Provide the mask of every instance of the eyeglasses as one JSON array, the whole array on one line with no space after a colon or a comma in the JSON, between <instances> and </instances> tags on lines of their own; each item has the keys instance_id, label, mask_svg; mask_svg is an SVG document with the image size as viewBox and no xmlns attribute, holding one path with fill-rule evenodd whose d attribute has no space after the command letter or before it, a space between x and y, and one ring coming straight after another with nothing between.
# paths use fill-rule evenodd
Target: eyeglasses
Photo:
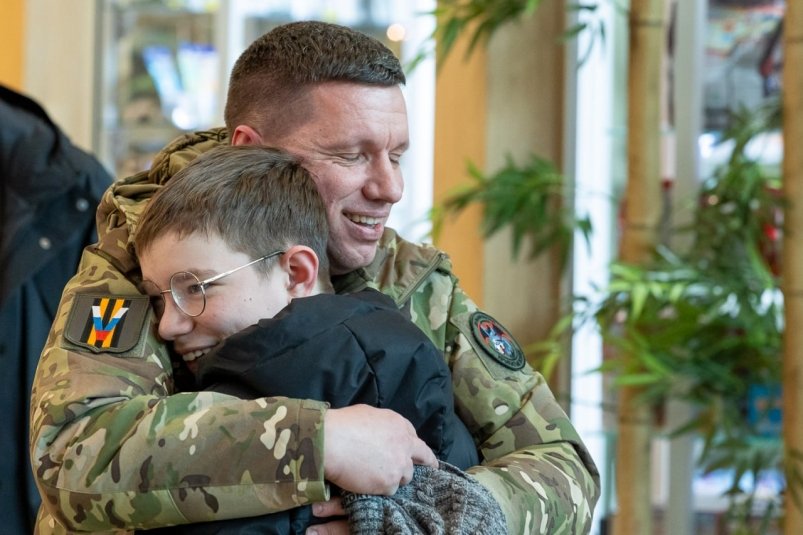
<instances>
[{"instance_id":1,"label":"eyeglasses","mask_svg":"<svg viewBox=\"0 0 803 535\"><path fill-rule=\"evenodd\" d=\"M204 312L206 304L206 289L210 284L249 266L285 253L285 251L275 251L264 256L251 261L243 265L203 280L193 273L188 271L182 271L172 274L169 283L169 289L163 291L151 281L145 279L142 284L146 293L152 297L152 301L157 317L161 318L164 312L165 304L165 294L170 293L177 307L186 315L192 317L200 316Z\"/></svg>"}]
</instances>

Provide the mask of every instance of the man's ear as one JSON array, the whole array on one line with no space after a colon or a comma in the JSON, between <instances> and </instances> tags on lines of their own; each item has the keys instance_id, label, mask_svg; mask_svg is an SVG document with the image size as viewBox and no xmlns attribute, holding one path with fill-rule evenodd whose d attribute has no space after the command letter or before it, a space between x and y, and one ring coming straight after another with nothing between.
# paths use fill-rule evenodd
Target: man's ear
<instances>
[{"instance_id":1,"label":"man's ear","mask_svg":"<svg viewBox=\"0 0 803 535\"><path fill-rule=\"evenodd\" d=\"M253 128L247 125L238 125L231 136L231 145L263 145L262 136Z\"/></svg>"},{"instance_id":2,"label":"man's ear","mask_svg":"<svg viewBox=\"0 0 803 535\"><path fill-rule=\"evenodd\" d=\"M309 247L301 245L296 245L288 249L280 258L281 265L288 275L288 292L292 298L305 297L314 293L317 288L319 263L318 258L314 251Z\"/></svg>"}]
</instances>

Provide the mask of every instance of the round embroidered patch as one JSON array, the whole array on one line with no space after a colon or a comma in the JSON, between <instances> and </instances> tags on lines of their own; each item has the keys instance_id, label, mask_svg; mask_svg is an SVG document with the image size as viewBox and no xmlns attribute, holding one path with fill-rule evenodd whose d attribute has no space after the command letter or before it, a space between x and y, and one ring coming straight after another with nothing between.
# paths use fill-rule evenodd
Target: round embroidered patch
<instances>
[{"instance_id":1,"label":"round embroidered patch","mask_svg":"<svg viewBox=\"0 0 803 535\"><path fill-rule=\"evenodd\" d=\"M483 312L474 312L471 317L470 321L474 337L487 354L501 365L513 370L519 370L525 366L524 354L520 347L507 330L494 319Z\"/></svg>"}]
</instances>

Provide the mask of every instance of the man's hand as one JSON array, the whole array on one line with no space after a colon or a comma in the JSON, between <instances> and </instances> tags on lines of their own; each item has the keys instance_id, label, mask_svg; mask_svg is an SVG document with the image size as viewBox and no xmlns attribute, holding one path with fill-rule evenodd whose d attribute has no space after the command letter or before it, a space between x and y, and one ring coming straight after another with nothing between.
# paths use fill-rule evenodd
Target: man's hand
<instances>
[{"instance_id":1,"label":"man's hand","mask_svg":"<svg viewBox=\"0 0 803 535\"><path fill-rule=\"evenodd\" d=\"M409 421L391 410L374 408L367 405L357 405L338 409L328 409L324 418L324 474L326 479L341 488L357 493L368 494L393 495L399 486L409 483L412 478L414 464L437 467L437 459L431 449L418 437L414 428Z\"/></svg>"}]
</instances>

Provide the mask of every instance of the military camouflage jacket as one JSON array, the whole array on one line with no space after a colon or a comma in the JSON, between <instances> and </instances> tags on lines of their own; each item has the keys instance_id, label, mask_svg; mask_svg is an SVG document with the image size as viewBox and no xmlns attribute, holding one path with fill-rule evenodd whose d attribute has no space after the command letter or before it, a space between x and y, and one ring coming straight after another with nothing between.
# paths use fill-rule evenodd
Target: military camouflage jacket
<instances>
[{"instance_id":1,"label":"military camouflage jacket","mask_svg":"<svg viewBox=\"0 0 803 535\"><path fill-rule=\"evenodd\" d=\"M31 459L43 502L37 523L38 533L111 532L268 513L329 498L323 476L323 416L327 407L321 402L280 398L242 400L211 392L177 392L169 351L157 337L149 301L136 290L140 277L131 238L147 199L174 173L199 154L226 140L223 129L179 137L156 158L151 170L115 183L106 193L97 213L99 243L85 250L79 270L66 287L34 380L31 409ZM485 462L469 471L492 492L503 509L511 533L587 533L599 489L598 473L583 444L542 377L526 364L517 345L494 319L476 310L474 303L460 290L446 255L434 248L411 244L387 230L371 265L333 281L338 292L352 292L368 286L380 289L409 310L415 323L443 350L453 376L456 411L471 432Z\"/></svg>"}]
</instances>

